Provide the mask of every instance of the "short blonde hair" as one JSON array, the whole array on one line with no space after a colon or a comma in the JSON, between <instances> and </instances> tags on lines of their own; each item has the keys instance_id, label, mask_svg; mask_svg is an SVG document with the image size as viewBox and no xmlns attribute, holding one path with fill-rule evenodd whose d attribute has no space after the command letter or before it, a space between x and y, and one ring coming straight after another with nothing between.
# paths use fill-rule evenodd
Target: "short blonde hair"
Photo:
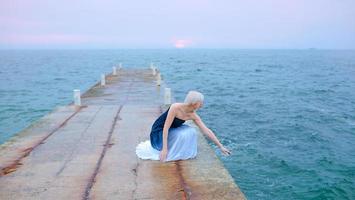
<instances>
[{"instance_id":1,"label":"short blonde hair","mask_svg":"<svg viewBox=\"0 0 355 200\"><path fill-rule=\"evenodd\" d=\"M191 104L201 101L199 102L203 102L204 98L204 95L201 93L200 92L191 90L192 91L189 91L185 98L184 102L190 104Z\"/></svg>"}]
</instances>

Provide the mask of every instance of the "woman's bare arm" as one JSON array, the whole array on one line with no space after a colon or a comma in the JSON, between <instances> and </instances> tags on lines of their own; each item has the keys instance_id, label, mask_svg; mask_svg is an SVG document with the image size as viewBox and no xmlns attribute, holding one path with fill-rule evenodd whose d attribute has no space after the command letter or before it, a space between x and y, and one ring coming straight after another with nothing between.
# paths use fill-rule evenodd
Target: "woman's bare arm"
<instances>
[{"instance_id":1,"label":"woman's bare arm","mask_svg":"<svg viewBox=\"0 0 355 200\"><path fill-rule=\"evenodd\" d=\"M196 125L201 129L202 133L203 133L209 137L219 148L223 147L223 146L219 141L218 139L213 132L213 131L210 130L204 123L198 115L197 113L194 113L193 120Z\"/></svg>"},{"instance_id":2,"label":"woman's bare arm","mask_svg":"<svg viewBox=\"0 0 355 200\"><path fill-rule=\"evenodd\" d=\"M170 107L170 108L168 112L167 117L164 124L163 131L163 149L168 150L167 137L168 139L168 131L171 126L172 123L176 115L176 112L175 105L172 104Z\"/></svg>"},{"instance_id":3,"label":"woman's bare arm","mask_svg":"<svg viewBox=\"0 0 355 200\"><path fill-rule=\"evenodd\" d=\"M202 130L202 134L203 133L209 137L220 149L225 155L230 155L231 153L231 151L224 147L219 141L213 132L207 127L206 126L201 119L197 114L198 113L194 113L193 118L193 120L198 127Z\"/></svg>"}]
</instances>

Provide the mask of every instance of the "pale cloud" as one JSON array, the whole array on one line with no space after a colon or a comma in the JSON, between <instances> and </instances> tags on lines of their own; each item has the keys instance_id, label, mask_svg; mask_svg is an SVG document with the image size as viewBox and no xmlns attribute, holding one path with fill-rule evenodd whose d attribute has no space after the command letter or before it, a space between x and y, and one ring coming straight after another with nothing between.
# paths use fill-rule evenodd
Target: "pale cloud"
<instances>
[{"instance_id":1,"label":"pale cloud","mask_svg":"<svg viewBox=\"0 0 355 200\"><path fill-rule=\"evenodd\" d=\"M44 26L45 25L38 21L34 21L26 19L20 19L16 17L0 17L0 24L2 29L0 32L0 33L6 31L6 30L10 30L14 31L16 30L25 29L36 28Z\"/></svg>"},{"instance_id":2,"label":"pale cloud","mask_svg":"<svg viewBox=\"0 0 355 200\"><path fill-rule=\"evenodd\" d=\"M226 0L222 1L200 0L189 0L167 1L160 0L148 1L139 1L93 0L89 1L81 0L72 1L68 0L55 1L41 0L1 0L0 13L0 48L43 47L73 47L128 48L132 47L137 48L215 48L307 48L311 47L322 48L355 48L355 1L351 0L336 1L332 0L247 0Z\"/></svg>"},{"instance_id":3,"label":"pale cloud","mask_svg":"<svg viewBox=\"0 0 355 200\"><path fill-rule=\"evenodd\" d=\"M20 44L40 44L38 45L45 44L77 44L90 42L95 41L97 41L99 38L87 36L88 35L72 35L57 33L55 34L47 34L31 35L17 34L5 35L1 35L0 39L0 43L11 44L15 45Z\"/></svg>"}]
</instances>

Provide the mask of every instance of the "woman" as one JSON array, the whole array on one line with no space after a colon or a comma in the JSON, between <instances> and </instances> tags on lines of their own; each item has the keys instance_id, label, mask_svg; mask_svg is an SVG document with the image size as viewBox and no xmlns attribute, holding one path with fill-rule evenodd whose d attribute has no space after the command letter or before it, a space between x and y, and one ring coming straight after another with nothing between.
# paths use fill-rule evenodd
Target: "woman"
<instances>
[{"instance_id":1,"label":"woman","mask_svg":"<svg viewBox=\"0 0 355 200\"><path fill-rule=\"evenodd\" d=\"M183 124L186 120L193 120L203 133L209 137L220 149L225 155L229 155L231 152L222 145L212 131L204 125L201 119L195 111L202 107L204 97L200 92L194 91L189 91L185 99L184 103L174 103L162 114L159 117L152 126L150 136L150 140L140 143L136 148L136 155L142 159L148 159L164 161L183 160L196 157L197 153L197 133L194 127Z\"/></svg>"}]
</instances>

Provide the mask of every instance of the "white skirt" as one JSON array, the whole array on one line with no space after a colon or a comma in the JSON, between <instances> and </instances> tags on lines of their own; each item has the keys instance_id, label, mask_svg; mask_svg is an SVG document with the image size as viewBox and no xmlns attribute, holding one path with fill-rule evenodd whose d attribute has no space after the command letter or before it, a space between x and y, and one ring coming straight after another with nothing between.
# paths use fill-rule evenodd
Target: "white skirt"
<instances>
[{"instance_id":1,"label":"white skirt","mask_svg":"<svg viewBox=\"0 0 355 200\"><path fill-rule=\"evenodd\" d=\"M183 124L176 128L170 128L168 135L168 153L165 161L184 160L196 157L197 153L197 132L195 128L187 125ZM140 143L136 146L136 155L142 159L159 160L160 151L154 149L151 145L150 140L147 140Z\"/></svg>"}]
</instances>

